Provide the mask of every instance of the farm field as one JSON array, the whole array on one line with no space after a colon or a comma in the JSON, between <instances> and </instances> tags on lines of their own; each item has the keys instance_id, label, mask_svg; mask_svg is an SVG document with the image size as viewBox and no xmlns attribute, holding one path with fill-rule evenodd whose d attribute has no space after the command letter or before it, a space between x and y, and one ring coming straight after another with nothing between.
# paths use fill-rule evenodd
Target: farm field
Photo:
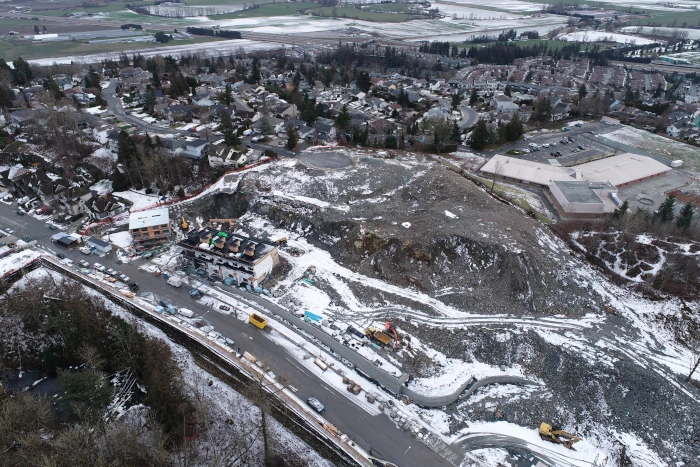
<instances>
[{"instance_id":1,"label":"farm field","mask_svg":"<svg viewBox=\"0 0 700 467\"><path fill-rule=\"evenodd\" d=\"M323 17L332 17L354 19L369 21L390 23L399 22L403 22L408 20L413 16L406 14L402 14L362 10L357 9L353 7L323 7L325 8L312 9L308 12L311 14Z\"/></svg>"},{"instance_id":2,"label":"farm field","mask_svg":"<svg viewBox=\"0 0 700 467\"><path fill-rule=\"evenodd\" d=\"M172 42L165 44L160 44L152 42L142 43L106 43L89 45L81 42L67 41L40 43L33 43L26 41L0 41L0 56L8 61L21 57L28 60L33 59L59 57L67 55L86 55L90 54L120 52L126 49L132 50L149 49L160 46L185 45L193 45L220 40L215 37L203 37L195 39Z\"/></svg>"},{"instance_id":3,"label":"farm field","mask_svg":"<svg viewBox=\"0 0 700 467\"><path fill-rule=\"evenodd\" d=\"M256 17L268 17L294 15L300 10L313 8L319 5L314 2L294 2L290 3L267 3L257 8L221 15L211 16L210 19L213 20L234 19Z\"/></svg>"}]
</instances>

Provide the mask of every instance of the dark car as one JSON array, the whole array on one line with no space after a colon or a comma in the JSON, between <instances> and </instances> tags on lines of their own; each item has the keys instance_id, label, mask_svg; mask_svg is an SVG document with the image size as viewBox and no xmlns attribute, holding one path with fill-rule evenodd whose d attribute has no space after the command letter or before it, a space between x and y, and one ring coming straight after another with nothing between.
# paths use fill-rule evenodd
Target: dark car
<instances>
[{"instance_id":1,"label":"dark car","mask_svg":"<svg viewBox=\"0 0 700 467\"><path fill-rule=\"evenodd\" d=\"M166 308L171 307L173 306L166 300L162 299L160 299L158 303L162 306Z\"/></svg>"},{"instance_id":2,"label":"dark car","mask_svg":"<svg viewBox=\"0 0 700 467\"><path fill-rule=\"evenodd\" d=\"M308 405L313 408L316 412L320 414L325 410L325 406L317 399L314 397L310 397L307 401Z\"/></svg>"},{"instance_id":3,"label":"dark car","mask_svg":"<svg viewBox=\"0 0 700 467\"><path fill-rule=\"evenodd\" d=\"M56 256L60 259L65 259L66 257L66 255L61 253L58 253Z\"/></svg>"},{"instance_id":4,"label":"dark car","mask_svg":"<svg viewBox=\"0 0 700 467\"><path fill-rule=\"evenodd\" d=\"M25 242L29 243L33 241L33 240L31 236L24 236L23 235L22 240Z\"/></svg>"},{"instance_id":5,"label":"dark car","mask_svg":"<svg viewBox=\"0 0 700 467\"><path fill-rule=\"evenodd\" d=\"M20 210L19 210L15 212L17 213L16 214L21 216L25 215L25 212Z\"/></svg>"},{"instance_id":6,"label":"dark car","mask_svg":"<svg viewBox=\"0 0 700 467\"><path fill-rule=\"evenodd\" d=\"M51 224L50 226L49 224L49 229L52 230L56 230L58 229L55 225Z\"/></svg>"},{"instance_id":7,"label":"dark car","mask_svg":"<svg viewBox=\"0 0 700 467\"><path fill-rule=\"evenodd\" d=\"M228 306L224 305L220 305L219 308L220 310L225 311L230 311L231 308Z\"/></svg>"},{"instance_id":8,"label":"dark car","mask_svg":"<svg viewBox=\"0 0 700 467\"><path fill-rule=\"evenodd\" d=\"M132 292L135 292L139 290L139 286L132 280L133 281L129 281L127 284L129 288Z\"/></svg>"}]
</instances>

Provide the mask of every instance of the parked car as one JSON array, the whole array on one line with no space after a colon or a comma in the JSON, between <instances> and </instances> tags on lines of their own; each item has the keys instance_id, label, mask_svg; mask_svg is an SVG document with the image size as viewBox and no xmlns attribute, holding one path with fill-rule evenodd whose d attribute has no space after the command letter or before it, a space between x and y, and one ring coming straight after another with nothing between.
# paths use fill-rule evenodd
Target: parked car
<instances>
[{"instance_id":1,"label":"parked car","mask_svg":"<svg viewBox=\"0 0 700 467\"><path fill-rule=\"evenodd\" d=\"M131 279L127 276L124 274L120 274L118 277L120 281L126 283L130 282Z\"/></svg>"},{"instance_id":2,"label":"parked car","mask_svg":"<svg viewBox=\"0 0 700 467\"><path fill-rule=\"evenodd\" d=\"M60 259L65 259L66 257L66 255L62 253L58 253L56 256Z\"/></svg>"},{"instance_id":3,"label":"parked car","mask_svg":"<svg viewBox=\"0 0 700 467\"><path fill-rule=\"evenodd\" d=\"M90 264L89 262L84 260L80 260L79 263L80 266L84 268L89 268Z\"/></svg>"},{"instance_id":4,"label":"parked car","mask_svg":"<svg viewBox=\"0 0 700 467\"><path fill-rule=\"evenodd\" d=\"M6 243L1 241L0 242L0 247L5 246L6 246Z\"/></svg>"},{"instance_id":5,"label":"parked car","mask_svg":"<svg viewBox=\"0 0 700 467\"><path fill-rule=\"evenodd\" d=\"M17 210L16 213L16 214L21 216L25 215L25 212L21 210Z\"/></svg>"},{"instance_id":6,"label":"parked car","mask_svg":"<svg viewBox=\"0 0 700 467\"><path fill-rule=\"evenodd\" d=\"M314 397L309 397L307 400L308 405L313 408L316 412L320 414L325 410L325 406L317 399Z\"/></svg>"},{"instance_id":7,"label":"parked car","mask_svg":"<svg viewBox=\"0 0 700 467\"><path fill-rule=\"evenodd\" d=\"M135 292L139 290L139 286L132 280L127 283L127 285L132 292Z\"/></svg>"},{"instance_id":8,"label":"parked car","mask_svg":"<svg viewBox=\"0 0 700 467\"><path fill-rule=\"evenodd\" d=\"M99 263L94 263L93 265L94 269L100 272L105 272L106 268L102 265Z\"/></svg>"},{"instance_id":9,"label":"parked car","mask_svg":"<svg viewBox=\"0 0 700 467\"><path fill-rule=\"evenodd\" d=\"M578 145L577 148L581 150L583 150L586 148L582 145Z\"/></svg>"},{"instance_id":10,"label":"parked car","mask_svg":"<svg viewBox=\"0 0 700 467\"><path fill-rule=\"evenodd\" d=\"M79 251L82 253L88 255L90 255L92 251L89 247L85 246L84 246L79 249Z\"/></svg>"},{"instance_id":11,"label":"parked car","mask_svg":"<svg viewBox=\"0 0 700 467\"><path fill-rule=\"evenodd\" d=\"M220 310L225 311L229 311L232 309L228 306L224 305L220 305L219 308Z\"/></svg>"},{"instance_id":12,"label":"parked car","mask_svg":"<svg viewBox=\"0 0 700 467\"><path fill-rule=\"evenodd\" d=\"M117 271L114 270L110 268L106 270L106 273L111 276L116 276L118 274Z\"/></svg>"},{"instance_id":13,"label":"parked car","mask_svg":"<svg viewBox=\"0 0 700 467\"><path fill-rule=\"evenodd\" d=\"M57 226L56 226L52 224L50 224L49 227L50 230L56 230L58 229Z\"/></svg>"}]
</instances>

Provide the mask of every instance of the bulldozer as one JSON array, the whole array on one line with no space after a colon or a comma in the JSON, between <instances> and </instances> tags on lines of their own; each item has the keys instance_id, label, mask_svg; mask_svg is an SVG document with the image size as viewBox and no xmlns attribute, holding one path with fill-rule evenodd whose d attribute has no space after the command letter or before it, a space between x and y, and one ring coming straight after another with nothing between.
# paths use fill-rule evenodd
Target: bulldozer
<instances>
[{"instance_id":1,"label":"bulldozer","mask_svg":"<svg viewBox=\"0 0 700 467\"><path fill-rule=\"evenodd\" d=\"M553 429L551 425L544 422L542 422L539 428L539 434L541 439L557 444L561 444L568 449L573 449L572 447L574 443L581 441L581 438L558 429Z\"/></svg>"}]
</instances>

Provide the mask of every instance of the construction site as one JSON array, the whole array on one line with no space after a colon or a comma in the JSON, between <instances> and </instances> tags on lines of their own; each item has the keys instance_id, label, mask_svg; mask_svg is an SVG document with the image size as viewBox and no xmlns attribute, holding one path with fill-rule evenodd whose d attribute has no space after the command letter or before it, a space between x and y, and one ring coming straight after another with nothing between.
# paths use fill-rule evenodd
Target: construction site
<instances>
[{"instance_id":1,"label":"construction site","mask_svg":"<svg viewBox=\"0 0 700 467\"><path fill-rule=\"evenodd\" d=\"M691 465L698 456L698 391L682 382L688 357L674 336L681 332L663 318L684 306L681 302L652 302L612 283L541 224L521 210L497 200L465 178L426 159L374 157L351 153L353 165L347 169L326 171L291 160L242 173L235 193L213 191L179 206L178 218L187 238L177 246L178 264L203 278L248 290L285 310L278 318L324 350L327 357L311 355L319 368L333 360L363 376L342 381L348 392L373 398L385 391L403 401L446 445L467 452L480 449L481 435L500 440L494 445L516 459L532 435L547 445L559 444L572 458L560 465L591 465L621 458L640 459L628 446L644 446L646 465ZM259 258L277 255L263 274L250 272L257 264L232 263L237 258ZM661 439L643 428L654 425L667 434ZM246 241L256 245L246 256ZM570 460L590 456L587 464ZM667 395L661 401L652 395L661 392ZM688 430L674 430L681 422ZM240 280L247 266L247 279Z\"/></svg>"}]
</instances>

